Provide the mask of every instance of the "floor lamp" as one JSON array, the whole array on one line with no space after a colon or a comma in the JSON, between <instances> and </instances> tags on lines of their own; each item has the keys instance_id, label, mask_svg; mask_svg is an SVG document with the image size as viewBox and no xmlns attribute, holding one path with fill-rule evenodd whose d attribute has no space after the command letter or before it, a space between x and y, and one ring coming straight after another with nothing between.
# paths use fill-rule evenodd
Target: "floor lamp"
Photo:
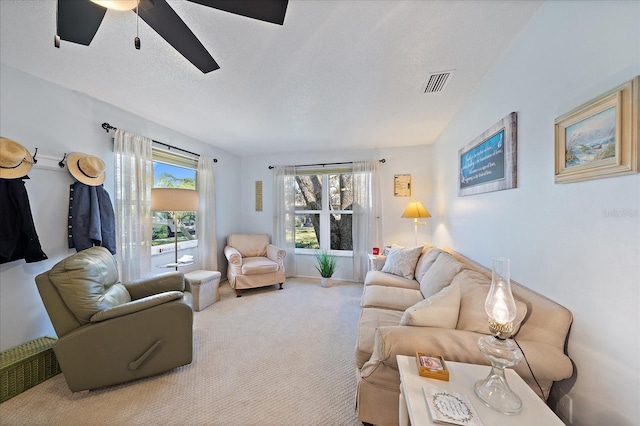
<instances>
[{"instance_id":1,"label":"floor lamp","mask_svg":"<svg viewBox=\"0 0 640 426\"><path fill-rule=\"evenodd\" d=\"M415 235L415 246L418 247L418 225L426 225L426 222L419 222L418 219L421 218L430 218L431 216L427 209L423 206L421 202L414 200L408 204L401 216L403 218L410 218L414 219Z\"/></svg>"},{"instance_id":2,"label":"floor lamp","mask_svg":"<svg viewBox=\"0 0 640 426\"><path fill-rule=\"evenodd\" d=\"M171 212L172 218L174 225L175 257L176 272L178 269L178 228L177 211L198 211L198 193L196 190L176 188L152 188L151 193L151 210L156 211L162 211Z\"/></svg>"}]
</instances>

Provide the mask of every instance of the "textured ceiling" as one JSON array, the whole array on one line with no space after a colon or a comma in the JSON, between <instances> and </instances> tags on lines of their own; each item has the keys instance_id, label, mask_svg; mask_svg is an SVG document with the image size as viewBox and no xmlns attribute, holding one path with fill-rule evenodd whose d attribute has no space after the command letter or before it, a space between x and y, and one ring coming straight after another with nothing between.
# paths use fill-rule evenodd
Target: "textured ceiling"
<instances>
[{"instance_id":1,"label":"textured ceiling","mask_svg":"<svg viewBox=\"0 0 640 426\"><path fill-rule=\"evenodd\" d=\"M76 90L238 155L257 155L270 152L375 148L431 144L542 3L538 1L290 1L283 26L253 20L182 0L168 1L222 68L203 75L140 19L139 30L143 49L135 51L136 19L134 12L108 11L91 45L87 47L63 41L60 50L54 47L56 1L0 0L0 55L3 63L68 88ZM429 72L457 70L443 93L423 94L422 88Z\"/></svg>"}]
</instances>

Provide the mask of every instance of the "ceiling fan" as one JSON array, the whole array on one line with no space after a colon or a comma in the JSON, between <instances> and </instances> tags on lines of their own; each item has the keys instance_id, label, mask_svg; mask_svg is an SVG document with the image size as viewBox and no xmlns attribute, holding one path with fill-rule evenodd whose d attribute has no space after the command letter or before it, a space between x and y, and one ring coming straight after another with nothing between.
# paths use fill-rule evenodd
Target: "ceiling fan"
<instances>
[{"instance_id":1,"label":"ceiling fan","mask_svg":"<svg viewBox=\"0 0 640 426\"><path fill-rule=\"evenodd\" d=\"M96 33L108 8L123 10L132 10L181 54L204 73L221 68L190 29L165 0L57 0L57 32L54 45L60 48L60 39L88 46ZM284 21L288 0L186 0L191 2L239 15L271 23L282 25ZM140 48L140 40L136 36L135 47Z\"/></svg>"}]
</instances>

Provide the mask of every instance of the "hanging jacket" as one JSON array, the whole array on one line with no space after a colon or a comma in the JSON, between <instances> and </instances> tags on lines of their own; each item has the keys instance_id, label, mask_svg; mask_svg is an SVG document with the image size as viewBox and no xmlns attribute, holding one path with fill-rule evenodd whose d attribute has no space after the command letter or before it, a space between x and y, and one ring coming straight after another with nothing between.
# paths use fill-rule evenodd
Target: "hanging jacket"
<instances>
[{"instance_id":1,"label":"hanging jacket","mask_svg":"<svg viewBox=\"0 0 640 426\"><path fill-rule=\"evenodd\" d=\"M48 258L42 249L36 232L24 179L0 179L0 264L22 259L29 263L41 261Z\"/></svg>"},{"instance_id":2,"label":"hanging jacket","mask_svg":"<svg viewBox=\"0 0 640 426\"><path fill-rule=\"evenodd\" d=\"M68 234L68 248L76 248L76 251L81 251L94 246L102 246L108 249L112 254L116 254L115 215L108 192L104 189L103 185L91 186L77 181L70 185Z\"/></svg>"}]
</instances>

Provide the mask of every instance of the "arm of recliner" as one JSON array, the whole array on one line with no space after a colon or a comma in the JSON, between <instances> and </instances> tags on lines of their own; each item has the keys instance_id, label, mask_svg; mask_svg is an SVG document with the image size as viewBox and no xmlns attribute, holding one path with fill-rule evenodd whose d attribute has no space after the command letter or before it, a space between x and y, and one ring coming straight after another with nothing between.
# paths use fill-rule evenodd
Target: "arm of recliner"
<instances>
[{"instance_id":1,"label":"arm of recliner","mask_svg":"<svg viewBox=\"0 0 640 426\"><path fill-rule=\"evenodd\" d=\"M132 300L135 300L160 293L171 291L185 291L185 282L183 273L177 271L173 271L152 276L144 277L133 281L129 283L123 283L130 295Z\"/></svg>"},{"instance_id":2,"label":"arm of recliner","mask_svg":"<svg viewBox=\"0 0 640 426\"><path fill-rule=\"evenodd\" d=\"M110 308L106 309L95 314L90 318L90 322L94 323L126 315L166 303L183 297L183 292L179 291L169 291L149 296Z\"/></svg>"},{"instance_id":3,"label":"arm of recliner","mask_svg":"<svg viewBox=\"0 0 640 426\"><path fill-rule=\"evenodd\" d=\"M286 251L279 248L274 245L270 244L267 247L267 258L279 264L280 265L282 265L283 261L286 256Z\"/></svg>"}]
</instances>

